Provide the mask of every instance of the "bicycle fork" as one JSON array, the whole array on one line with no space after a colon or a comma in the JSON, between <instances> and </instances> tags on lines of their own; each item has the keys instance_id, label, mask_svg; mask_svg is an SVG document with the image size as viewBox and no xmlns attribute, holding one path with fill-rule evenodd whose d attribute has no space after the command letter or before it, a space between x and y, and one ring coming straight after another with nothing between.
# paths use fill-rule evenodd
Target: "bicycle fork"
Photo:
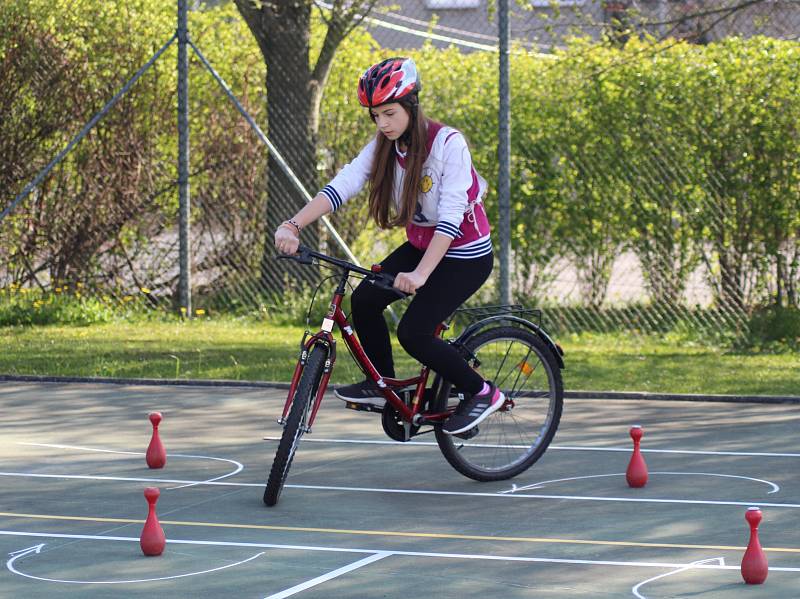
<instances>
[{"instance_id":1,"label":"bicycle fork","mask_svg":"<svg viewBox=\"0 0 800 599\"><path fill-rule=\"evenodd\" d=\"M277 421L281 426L285 425L287 416L290 409L301 377L304 371L310 352L317 347L324 348L327 354L322 374L320 378L313 402L311 413L307 422L301 425L303 434L310 433L312 425L315 419L331 376L336 357L336 343L330 334L321 332L313 335L309 338L307 331L301 342L301 351L292 379L290 387L281 417Z\"/></svg>"}]
</instances>

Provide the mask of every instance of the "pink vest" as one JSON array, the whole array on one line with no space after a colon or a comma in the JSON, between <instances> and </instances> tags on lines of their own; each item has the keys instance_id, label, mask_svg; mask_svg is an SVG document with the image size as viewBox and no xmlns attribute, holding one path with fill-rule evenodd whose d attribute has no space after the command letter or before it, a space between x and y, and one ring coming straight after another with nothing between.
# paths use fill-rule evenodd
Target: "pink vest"
<instances>
[{"instance_id":1,"label":"pink vest","mask_svg":"<svg viewBox=\"0 0 800 599\"><path fill-rule=\"evenodd\" d=\"M489 235L491 230L482 201L479 196L480 188L477 172L471 166L472 184L467 191L468 208L459 229L459 234L452 242L450 248L457 248L474 242ZM415 247L421 250L427 249L436 231L435 223L429 223L425 226L412 222L406 226L407 240ZM429 120L426 150L430 154L433 143L443 124ZM398 154L397 159L401 167L405 168L405 159ZM451 132L444 143L448 141L456 132Z\"/></svg>"}]
</instances>

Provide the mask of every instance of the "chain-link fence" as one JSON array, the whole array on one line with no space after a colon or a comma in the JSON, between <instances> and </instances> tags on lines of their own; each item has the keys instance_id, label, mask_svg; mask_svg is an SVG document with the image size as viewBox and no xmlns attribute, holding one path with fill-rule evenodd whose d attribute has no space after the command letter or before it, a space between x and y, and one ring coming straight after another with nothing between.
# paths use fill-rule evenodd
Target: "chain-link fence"
<instances>
[{"instance_id":1,"label":"chain-link fence","mask_svg":"<svg viewBox=\"0 0 800 599\"><path fill-rule=\"evenodd\" d=\"M797 71L800 3L773 1L534 2L511 5L511 280L514 299L545 307L549 324L565 330L741 330L752 308L769 303L797 306L800 277L800 106ZM367 65L389 55L414 55L423 75L422 103L427 115L464 131L477 169L491 182L486 202L491 220L497 220L497 31L495 6L479 0L435 0L350 4L289 4L279 11L246 1L192 3L189 21L189 96L192 308L199 311L251 311L283 306L304 274L273 260L272 230L305 203L320 188L368 142L373 127L354 97L356 78ZM22 290L48 303L58 291L108 303L180 310L175 43L175 9L151 0L96 11L91 1L46 3L30 0L2 10L0 69L0 175L7 214L0 224L0 288ZM303 241L340 254L351 250L363 263L378 260L402 237L402 231L379 232L367 219L365 202L355 200L331 217L332 227L309 227ZM37 185L25 188L123 86L160 51L160 55ZM497 298L496 273L479 301ZM224 80L247 116L232 101L219 81Z\"/></svg>"}]
</instances>

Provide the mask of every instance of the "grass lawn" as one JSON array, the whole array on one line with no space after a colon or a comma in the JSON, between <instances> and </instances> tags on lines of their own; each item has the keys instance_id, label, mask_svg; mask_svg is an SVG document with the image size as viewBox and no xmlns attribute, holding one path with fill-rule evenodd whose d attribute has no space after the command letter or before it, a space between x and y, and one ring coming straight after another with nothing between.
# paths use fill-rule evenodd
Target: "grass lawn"
<instances>
[{"instance_id":1,"label":"grass lawn","mask_svg":"<svg viewBox=\"0 0 800 599\"><path fill-rule=\"evenodd\" d=\"M189 322L159 322L119 323L85 326L0 327L0 374L19 374L92 377L210 379L289 381L298 353L303 328L248 321L196 321ZM570 336L558 339L565 351L566 370L564 374L566 390L627 391L682 393L768 395L800 395L800 353L754 355L730 353L715 348L620 334ZM342 343L338 344L338 357L333 383L345 383L357 380L360 374ZM415 370L414 362L403 354L395 342L395 354L399 375L410 374Z\"/></svg>"}]
</instances>

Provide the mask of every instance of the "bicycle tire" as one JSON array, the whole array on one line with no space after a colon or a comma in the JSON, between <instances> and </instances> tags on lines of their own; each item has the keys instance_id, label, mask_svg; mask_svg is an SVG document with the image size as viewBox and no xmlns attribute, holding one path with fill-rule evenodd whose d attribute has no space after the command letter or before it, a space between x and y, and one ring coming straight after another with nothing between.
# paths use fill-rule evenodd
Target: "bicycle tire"
<instances>
[{"instance_id":1,"label":"bicycle tire","mask_svg":"<svg viewBox=\"0 0 800 599\"><path fill-rule=\"evenodd\" d=\"M469 478L483 482L509 479L527 470L543 455L557 431L563 407L563 383L557 361L550 348L532 331L512 326L499 326L476 334L465 342L465 349L485 367L491 361L481 355L481 349L492 343L507 340L518 342L538 359L538 363L532 368L526 356L516 368L524 372L528 370L535 372L540 362L547 380L547 394L545 398L542 391L515 392L516 382L510 389L504 387L501 381L495 381L514 404L509 410L496 412L479 425L474 436L467 438L469 431L461 437L445 433L438 425L434 430L437 442L446 460L459 472ZM510 444L508 433L490 433L490 427L503 426L502 419L517 421L513 414L521 405L525 405L526 416L530 413L532 418L539 418L533 426L539 428L530 446ZM521 453L505 464L486 465L477 463L481 455L492 453L500 456L501 450L509 448L520 449ZM444 402L455 402L450 383L444 383L441 391ZM542 399L540 411L536 406L537 394ZM519 431L515 431L520 438L525 439ZM497 443L490 443L494 438L498 439ZM537 416L537 410L542 412L541 417ZM494 373L481 371L482 375ZM522 403L530 398L531 402ZM512 457L513 451L507 454Z\"/></svg>"},{"instance_id":2,"label":"bicycle tire","mask_svg":"<svg viewBox=\"0 0 800 599\"><path fill-rule=\"evenodd\" d=\"M303 433L323 372L328 353L322 346L315 346L310 353L300 378L274 459L270 471L264 493L263 500L266 505L272 507L277 503L286 480L295 453Z\"/></svg>"}]
</instances>

